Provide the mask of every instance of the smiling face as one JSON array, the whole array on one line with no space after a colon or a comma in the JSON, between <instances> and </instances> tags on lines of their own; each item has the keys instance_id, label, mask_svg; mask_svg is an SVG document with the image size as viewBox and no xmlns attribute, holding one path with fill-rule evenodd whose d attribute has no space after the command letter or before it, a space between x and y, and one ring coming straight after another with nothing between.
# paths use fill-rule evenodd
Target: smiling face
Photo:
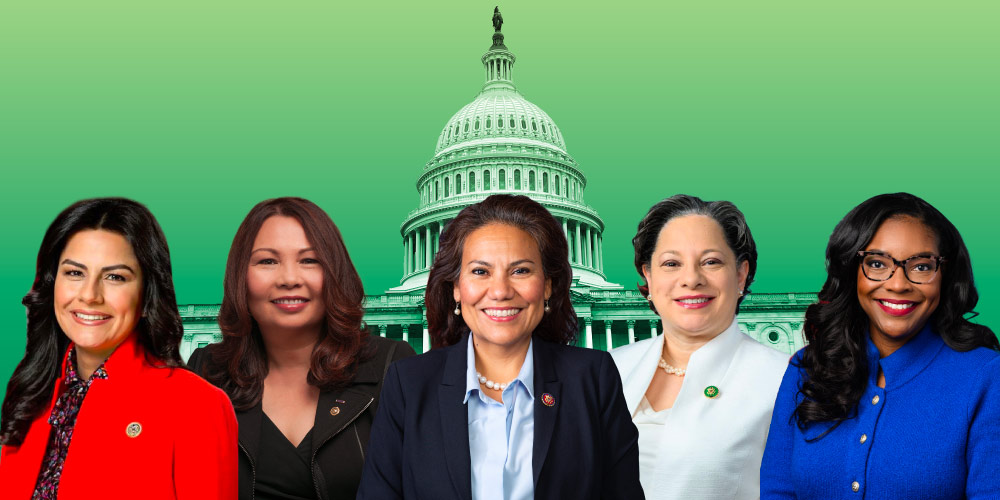
<instances>
[{"instance_id":1,"label":"smiling face","mask_svg":"<svg viewBox=\"0 0 1000 500\"><path fill-rule=\"evenodd\" d=\"M685 337L709 340L724 331L733 321L740 292L745 286L749 265L746 261L737 264L734 252L729 248L720 225L710 217L702 215L686 215L671 219L660 230L650 263L643 267L643 273L649 288L649 295L663 323L664 331Z\"/></svg>"},{"instance_id":2,"label":"smiling face","mask_svg":"<svg viewBox=\"0 0 1000 500\"><path fill-rule=\"evenodd\" d=\"M551 295L551 281L544 276L539 248L533 237L521 229L506 224L489 224L469 233L464 242L460 275L454 286L454 299L461 304L462 317L471 330L477 345L482 342L506 348L514 348L528 343L532 333L542 319L544 312L544 301Z\"/></svg>"},{"instance_id":3,"label":"smiling face","mask_svg":"<svg viewBox=\"0 0 1000 500\"><path fill-rule=\"evenodd\" d=\"M247 272L248 302L250 312L263 333L281 330L320 329L326 314L323 295L324 271L299 221L293 217L273 216L264 221L254 241Z\"/></svg>"},{"instance_id":4,"label":"smiling face","mask_svg":"<svg viewBox=\"0 0 1000 500\"><path fill-rule=\"evenodd\" d=\"M859 265L857 275L857 295L861 307L869 318L871 338L884 357L903 344L922 328L939 305L943 268L939 270L930 283L914 284L906 278L902 269L896 269L887 281L874 281L867 279ZM931 229L915 218L901 215L884 221L864 250L878 252L901 261L917 255L938 255L937 237Z\"/></svg>"},{"instance_id":5,"label":"smiling face","mask_svg":"<svg viewBox=\"0 0 1000 500\"><path fill-rule=\"evenodd\" d=\"M71 236L59 258L59 266L54 285L54 311L58 325L74 344L81 362L96 364L103 362L134 330L141 316L142 304L142 275L140 267L129 242L119 234L103 230L82 230Z\"/></svg>"}]
</instances>

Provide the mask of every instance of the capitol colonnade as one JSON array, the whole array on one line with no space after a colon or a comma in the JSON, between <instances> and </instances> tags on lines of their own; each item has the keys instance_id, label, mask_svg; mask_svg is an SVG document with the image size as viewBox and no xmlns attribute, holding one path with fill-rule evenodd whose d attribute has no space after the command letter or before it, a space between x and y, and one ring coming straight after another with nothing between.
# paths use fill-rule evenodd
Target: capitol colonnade
<instances>
[{"instance_id":1,"label":"capitol colonnade","mask_svg":"<svg viewBox=\"0 0 1000 500\"><path fill-rule=\"evenodd\" d=\"M513 71L517 59L505 44L502 32L494 31L490 48L482 57L484 84L474 99L456 112L444 125L438 137L432 157L420 168L415 184L418 206L406 215L399 228L402 255L400 284L379 295L366 296L364 320L372 334L409 342L418 353L430 349L423 299L429 271L444 231L460 210L495 193L527 195L547 208L561 224L569 246L569 257L573 274L570 293L579 322L578 346L605 350L652 337L663 327L641 293L607 281L604 271L603 234L606 226L596 210L583 201L588 179L569 152L561 130L547 113L524 97L514 84ZM763 344L790 354L803 347L802 318L806 307L817 300L815 293L756 293L745 297L738 320L741 330ZM181 310L185 333L180 352L185 359L195 348L222 340L217 323L218 305L182 305Z\"/></svg>"}]
</instances>

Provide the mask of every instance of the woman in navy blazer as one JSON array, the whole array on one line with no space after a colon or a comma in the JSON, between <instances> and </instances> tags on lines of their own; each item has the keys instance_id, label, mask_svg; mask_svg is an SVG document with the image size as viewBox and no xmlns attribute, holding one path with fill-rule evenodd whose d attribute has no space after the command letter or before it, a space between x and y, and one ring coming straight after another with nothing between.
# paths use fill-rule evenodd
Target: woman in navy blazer
<instances>
[{"instance_id":1,"label":"woman in navy blazer","mask_svg":"<svg viewBox=\"0 0 1000 500\"><path fill-rule=\"evenodd\" d=\"M618 373L609 353L568 346L578 330L569 292L572 275L566 240L560 226L544 207L524 196L495 195L464 209L446 228L429 277L426 300L428 326L436 349L392 364L386 376L359 491L358 499L448 499L601 498L644 499L639 481L637 431L627 410Z\"/></svg>"}]
</instances>

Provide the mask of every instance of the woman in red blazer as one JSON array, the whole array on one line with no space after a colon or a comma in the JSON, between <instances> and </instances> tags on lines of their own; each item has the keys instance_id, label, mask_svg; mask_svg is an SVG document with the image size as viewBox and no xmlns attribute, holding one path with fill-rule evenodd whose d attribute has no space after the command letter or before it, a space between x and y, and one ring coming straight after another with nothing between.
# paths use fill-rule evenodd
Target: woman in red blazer
<instances>
[{"instance_id":1,"label":"woman in red blazer","mask_svg":"<svg viewBox=\"0 0 1000 500\"><path fill-rule=\"evenodd\" d=\"M64 210L47 230L38 255L35 283L23 301L29 313L26 353L9 382L0 417L0 496L6 499L93 499L225 499L237 497L237 432L234 412L226 395L184 368L178 352L183 330L176 306L168 249L159 224L142 204L119 198L83 200Z\"/></svg>"}]
</instances>

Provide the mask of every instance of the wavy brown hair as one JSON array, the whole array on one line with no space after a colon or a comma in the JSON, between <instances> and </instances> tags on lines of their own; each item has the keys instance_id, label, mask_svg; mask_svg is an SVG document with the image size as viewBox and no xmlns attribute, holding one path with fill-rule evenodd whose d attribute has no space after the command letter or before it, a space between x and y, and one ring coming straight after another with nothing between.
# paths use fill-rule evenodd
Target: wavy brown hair
<instances>
[{"instance_id":1,"label":"wavy brown hair","mask_svg":"<svg viewBox=\"0 0 1000 500\"><path fill-rule=\"evenodd\" d=\"M61 255L71 237L82 230L103 230L121 235L128 241L138 261L142 277L142 315L136 327L139 342L143 348L147 363L159 367L184 367L178 348L183 336L183 327L176 303L169 252L165 237L155 218L143 204L124 198L98 198L79 201L62 211L47 229L37 255L35 279L31 289L21 301L27 310L27 339L24 357L17 366L8 384L0 418L0 445L19 446L32 422L50 403L61 365L70 342L54 317L54 285Z\"/></svg>"},{"instance_id":2,"label":"wavy brown hair","mask_svg":"<svg viewBox=\"0 0 1000 500\"><path fill-rule=\"evenodd\" d=\"M307 200L294 196L266 200L253 207L239 227L233 241L227 261L224 280L224 294L219 315L219 323L223 336L223 342L206 347L210 361L202 371L205 378L225 391L237 410L246 410L258 404L262 396L264 379L268 372L267 357L258 324L251 314L248 302L247 272L253 244L262 225L269 218L275 216L292 217L300 223L323 269L323 297L326 310L321 338L313 349L307 383L325 390L344 385L353 378L358 361L367 356L367 332L362 323L364 291L361 280L350 258L340 232L329 216L318 206Z\"/></svg>"},{"instance_id":3,"label":"wavy brown hair","mask_svg":"<svg viewBox=\"0 0 1000 500\"><path fill-rule=\"evenodd\" d=\"M425 300L429 334L434 348L453 345L470 331L463 318L454 314L454 287L460 275L465 239L475 230L490 224L503 224L515 227L531 235L538 246L541 257L544 277L551 280L550 312L545 313L532 335L541 339L557 343L568 344L574 341L578 332L577 319L569 296L572 272L568 257L568 245L561 226L547 209L527 196L513 195L491 195L481 202L466 207L449 223L441 236L440 245L429 274Z\"/></svg>"}]
</instances>

